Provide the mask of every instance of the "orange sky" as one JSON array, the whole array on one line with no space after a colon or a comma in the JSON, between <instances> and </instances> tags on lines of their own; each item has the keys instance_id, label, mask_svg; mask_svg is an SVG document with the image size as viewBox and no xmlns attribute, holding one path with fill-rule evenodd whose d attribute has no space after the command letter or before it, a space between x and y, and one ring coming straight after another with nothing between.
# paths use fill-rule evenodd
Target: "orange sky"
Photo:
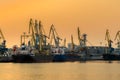
<instances>
[{"instance_id":1,"label":"orange sky","mask_svg":"<svg viewBox=\"0 0 120 80\"><path fill-rule=\"evenodd\" d=\"M18 0L0 0L0 26L7 41L7 46L10 47L11 47L16 44L19 45L20 43L20 36L23 32L28 31L28 23L30 18L41 20L48 36L49 29L51 24L54 24L58 33L60 37L64 38L66 37L67 38L67 42L70 42L70 38L71 34L73 34L75 43L78 44L77 34L76 30L78 26L79 26L81 33L87 33L88 35L88 41L92 43L94 45L100 45L100 41L104 43L101 45L105 45L105 33L106 29L109 29L110 31L112 40L113 40L117 31L119 30L120 26L120 0ZM115 44L116 42L112 43Z\"/></svg>"}]
</instances>

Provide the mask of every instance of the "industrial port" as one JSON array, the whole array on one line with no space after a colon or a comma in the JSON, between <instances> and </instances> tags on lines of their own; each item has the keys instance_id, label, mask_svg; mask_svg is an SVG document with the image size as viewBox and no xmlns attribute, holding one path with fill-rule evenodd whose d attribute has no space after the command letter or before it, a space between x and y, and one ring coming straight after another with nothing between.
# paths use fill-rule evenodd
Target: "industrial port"
<instances>
[{"instance_id":1,"label":"industrial port","mask_svg":"<svg viewBox=\"0 0 120 80\"><path fill-rule=\"evenodd\" d=\"M54 25L52 24L50 28L48 36L46 34L44 28L41 23L41 21L30 19L29 23L28 32L22 32L24 33L20 35L20 47L19 47L15 45L14 44L12 48L7 48L6 45L6 40L0 28L0 37L1 41L0 46L0 62L11 62L24 63L41 62L63 62L67 61L71 62L78 61L97 60L120 60L120 31L117 32L114 40L117 40L117 48L113 48L112 45L113 41L110 36L109 30L108 29L106 30L105 39L107 43L107 45L105 46L88 46L87 43L88 41L87 36L88 34L83 33L83 35L80 31L79 27L76 29L78 38L79 44L75 44L74 41L73 35L71 33L71 41L68 45L68 48L66 45L66 39L62 39L57 32ZM62 41L64 45L60 46Z\"/></svg>"}]
</instances>

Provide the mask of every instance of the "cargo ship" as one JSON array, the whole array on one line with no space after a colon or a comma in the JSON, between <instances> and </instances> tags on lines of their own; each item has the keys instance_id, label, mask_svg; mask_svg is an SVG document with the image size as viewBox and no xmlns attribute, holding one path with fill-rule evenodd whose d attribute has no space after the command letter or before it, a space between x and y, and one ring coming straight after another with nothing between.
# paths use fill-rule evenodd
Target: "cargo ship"
<instances>
[{"instance_id":1,"label":"cargo ship","mask_svg":"<svg viewBox=\"0 0 120 80\"><path fill-rule=\"evenodd\" d=\"M103 54L103 59L106 60L120 60L120 49L119 48L115 48L115 50L111 52L109 50L109 53L107 53Z\"/></svg>"},{"instance_id":2,"label":"cargo ship","mask_svg":"<svg viewBox=\"0 0 120 80\"><path fill-rule=\"evenodd\" d=\"M12 59L10 54L9 51L9 50L6 46L6 41L1 29L0 30L0 62L11 62Z\"/></svg>"},{"instance_id":3,"label":"cargo ship","mask_svg":"<svg viewBox=\"0 0 120 80\"><path fill-rule=\"evenodd\" d=\"M52 51L48 52L50 53L43 52L39 52L34 50L32 51L28 48L26 48L22 46L21 48L14 47L13 50L12 58L12 62L19 63L39 63L54 62L60 62L73 61L71 62L75 61L79 61L80 60L80 56L76 54L66 54L64 53L64 49L62 48L52 48Z\"/></svg>"}]
</instances>

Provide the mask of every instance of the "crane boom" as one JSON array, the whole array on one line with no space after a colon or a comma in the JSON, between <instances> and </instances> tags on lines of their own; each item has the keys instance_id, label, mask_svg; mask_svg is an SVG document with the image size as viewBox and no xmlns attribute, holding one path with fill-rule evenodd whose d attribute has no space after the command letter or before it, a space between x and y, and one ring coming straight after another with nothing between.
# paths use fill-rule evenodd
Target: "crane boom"
<instances>
[{"instance_id":1,"label":"crane boom","mask_svg":"<svg viewBox=\"0 0 120 80\"><path fill-rule=\"evenodd\" d=\"M56 30L53 24L51 25L51 27L50 27L50 31L49 31L49 38L51 38L51 40L50 40L51 42L50 43L52 42L52 39L54 39L54 42L56 47L59 47L59 43L60 43L59 40L62 40L58 35L57 31ZM50 37L51 36L51 37Z\"/></svg>"},{"instance_id":2,"label":"crane boom","mask_svg":"<svg viewBox=\"0 0 120 80\"><path fill-rule=\"evenodd\" d=\"M120 32L119 30L116 34L115 39L114 40L118 39L120 42Z\"/></svg>"},{"instance_id":3,"label":"crane boom","mask_svg":"<svg viewBox=\"0 0 120 80\"><path fill-rule=\"evenodd\" d=\"M116 34L114 41L115 40L117 39L117 43L119 50L120 48L120 32L119 30Z\"/></svg>"},{"instance_id":4,"label":"crane boom","mask_svg":"<svg viewBox=\"0 0 120 80\"><path fill-rule=\"evenodd\" d=\"M1 39L5 40L5 38L3 34L1 29L0 28Z\"/></svg>"}]
</instances>

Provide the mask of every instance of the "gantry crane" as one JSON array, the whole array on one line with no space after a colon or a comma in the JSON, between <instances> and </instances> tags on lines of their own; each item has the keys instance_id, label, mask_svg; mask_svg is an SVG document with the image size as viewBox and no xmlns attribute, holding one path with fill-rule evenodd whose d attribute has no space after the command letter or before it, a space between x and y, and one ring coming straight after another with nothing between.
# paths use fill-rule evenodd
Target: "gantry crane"
<instances>
[{"instance_id":1,"label":"gantry crane","mask_svg":"<svg viewBox=\"0 0 120 80\"><path fill-rule=\"evenodd\" d=\"M116 34L115 39L113 40L117 40L117 44L119 49L120 47L120 32L119 30Z\"/></svg>"},{"instance_id":2,"label":"gantry crane","mask_svg":"<svg viewBox=\"0 0 120 80\"><path fill-rule=\"evenodd\" d=\"M114 41L111 40L109 30L107 28L105 36L105 40L107 40L108 46L110 48L112 48L112 42Z\"/></svg>"},{"instance_id":3,"label":"gantry crane","mask_svg":"<svg viewBox=\"0 0 120 80\"><path fill-rule=\"evenodd\" d=\"M50 43L51 44L52 43L52 39L54 39L55 47L59 47L60 41L61 40L62 40L58 35L58 33L57 33L55 28L53 24L52 24L50 28L49 34L49 38L51 38Z\"/></svg>"},{"instance_id":4,"label":"gantry crane","mask_svg":"<svg viewBox=\"0 0 120 80\"><path fill-rule=\"evenodd\" d=\"M26 39L30 37L31 37L31 35L27 35L25 32L21 35L20 39L21 37L21 42L20 43L21 45L24 44L26 45ZM30 46L30 42L28 45Z\"/></svg>"}]
</instances>

